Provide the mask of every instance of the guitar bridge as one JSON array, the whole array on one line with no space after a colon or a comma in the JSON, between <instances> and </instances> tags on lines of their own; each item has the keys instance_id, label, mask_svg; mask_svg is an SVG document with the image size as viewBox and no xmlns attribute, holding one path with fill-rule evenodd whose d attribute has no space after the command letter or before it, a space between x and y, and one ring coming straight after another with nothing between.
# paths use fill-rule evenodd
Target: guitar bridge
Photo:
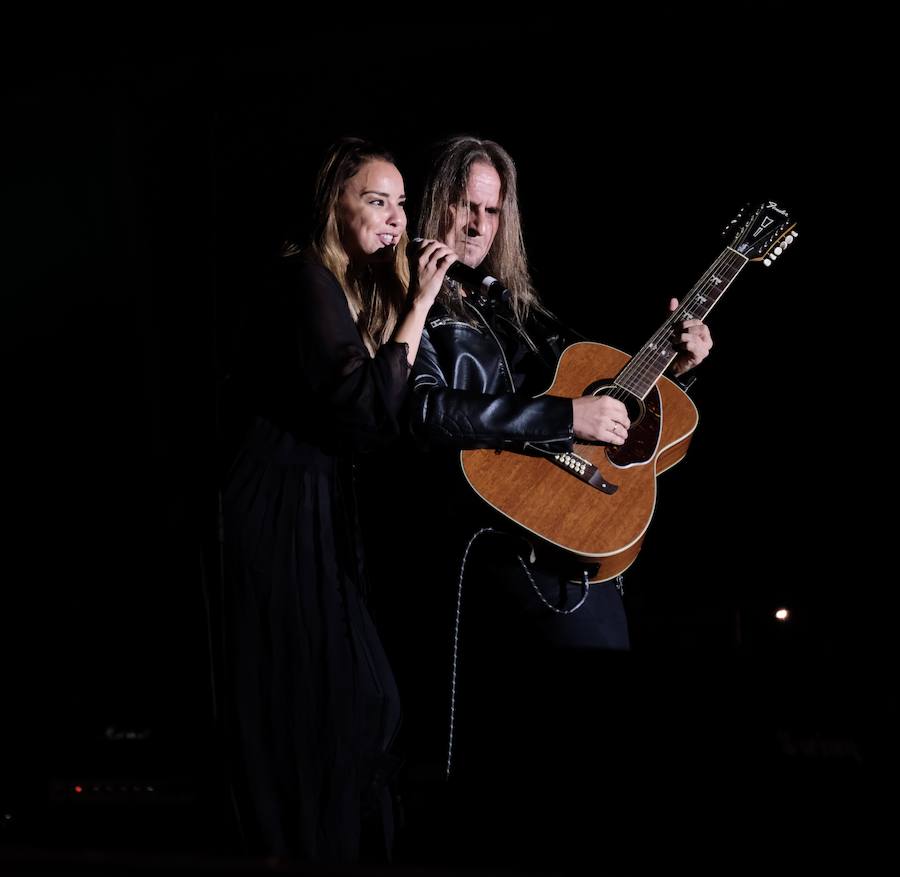
<instances>
[{"instance_id":1,"label":"guitar bridge","mask_svg":"<svg viewBox=\"0 0 900 877\"><path fill-rule=\"evenodd\" d=\"M611 495L618 490L618 486L607 481L597 467L585 458L573 453L563 452L549 458L554 464L562 468L589 485L607 494Z\"/></svg>"}]
</instances>

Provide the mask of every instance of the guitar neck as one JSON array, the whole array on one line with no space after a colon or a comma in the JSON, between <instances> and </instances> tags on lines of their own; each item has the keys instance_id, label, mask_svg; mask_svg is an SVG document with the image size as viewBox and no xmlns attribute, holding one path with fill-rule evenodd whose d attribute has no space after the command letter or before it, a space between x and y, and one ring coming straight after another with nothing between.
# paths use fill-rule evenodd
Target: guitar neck
<instances>
[{"instance_id":1,"label":"guitar neck","mask_svg":"<svg viewBox=\"0 0 900 877\"><path fill-rule=\"evenodd\" d=\"M675 346L678 325L682 320L704 319L749 260L728 246L713 263L674 311L615 379L615 385L642 399L647 395L679 352Z\"/></svg>"}]
</instances>

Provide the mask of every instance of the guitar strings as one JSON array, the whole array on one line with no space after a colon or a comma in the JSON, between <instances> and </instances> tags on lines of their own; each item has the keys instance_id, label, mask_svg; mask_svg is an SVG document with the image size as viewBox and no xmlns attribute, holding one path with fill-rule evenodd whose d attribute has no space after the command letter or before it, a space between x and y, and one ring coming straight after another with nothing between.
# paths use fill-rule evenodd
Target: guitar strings
<instances>
[{"instance_id":1,"label":"guitar strings","mask_svg":"<svg viewBox=\"0 0 900 877\"><path fill-rule=\"evenodd\" d=\"M691 315L702 320L709 312L743 267L748 260L728 247L707 270L680 304L638 353L622 370L608 395L621 401L636 394L627 384L632 384L655 371L661 372L667 365L659 369L661 348L671 343L674 326ZM719 286L713 279L724 267L731 276L724 287ZM704 296L713 301L702 314L694 313L704 308L696 308ZM668 358L670 363L674 354Z\"/></svg>"}]
</instances>

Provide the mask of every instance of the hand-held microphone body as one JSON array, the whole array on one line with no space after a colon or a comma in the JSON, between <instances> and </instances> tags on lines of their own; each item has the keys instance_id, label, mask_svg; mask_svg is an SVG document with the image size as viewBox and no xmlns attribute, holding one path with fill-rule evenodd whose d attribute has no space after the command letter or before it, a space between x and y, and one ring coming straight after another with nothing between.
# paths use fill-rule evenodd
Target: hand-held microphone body
<instances>
[{"instance_id":1,"label":"hand-held microphone body","mask_svg":"<svg viewBox=\"0 0 900 877\"><path fill-rule=\"evenodd\" d=\"M495 301L507 301L511 293L501 281L489 274L484 268L467 266L460 261L456 261L448 268L446 276L464 285L474 291L478 291ZM408 251L415 255L424 239L418 237L410 240Z\"/></svg>"}]
</instances>

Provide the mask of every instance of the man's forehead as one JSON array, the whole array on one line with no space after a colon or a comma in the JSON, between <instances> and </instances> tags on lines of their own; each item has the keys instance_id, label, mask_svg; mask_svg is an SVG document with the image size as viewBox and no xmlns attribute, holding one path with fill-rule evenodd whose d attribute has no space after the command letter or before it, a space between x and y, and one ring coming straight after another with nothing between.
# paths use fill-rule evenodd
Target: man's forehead
<instances>
[{"instance_id":1,"label":"man's forehead","mask_svg":"<svg viewBox=\"0 0 900 877\"><path fill-rule=\"evenodd\" d=\"M476 162L469 170L467 181L467 195L469 199L477 201L486 200L499 200L501 193L501 181L499 175L494 167L482 162Z\"/></svg>"}]
</instances>

